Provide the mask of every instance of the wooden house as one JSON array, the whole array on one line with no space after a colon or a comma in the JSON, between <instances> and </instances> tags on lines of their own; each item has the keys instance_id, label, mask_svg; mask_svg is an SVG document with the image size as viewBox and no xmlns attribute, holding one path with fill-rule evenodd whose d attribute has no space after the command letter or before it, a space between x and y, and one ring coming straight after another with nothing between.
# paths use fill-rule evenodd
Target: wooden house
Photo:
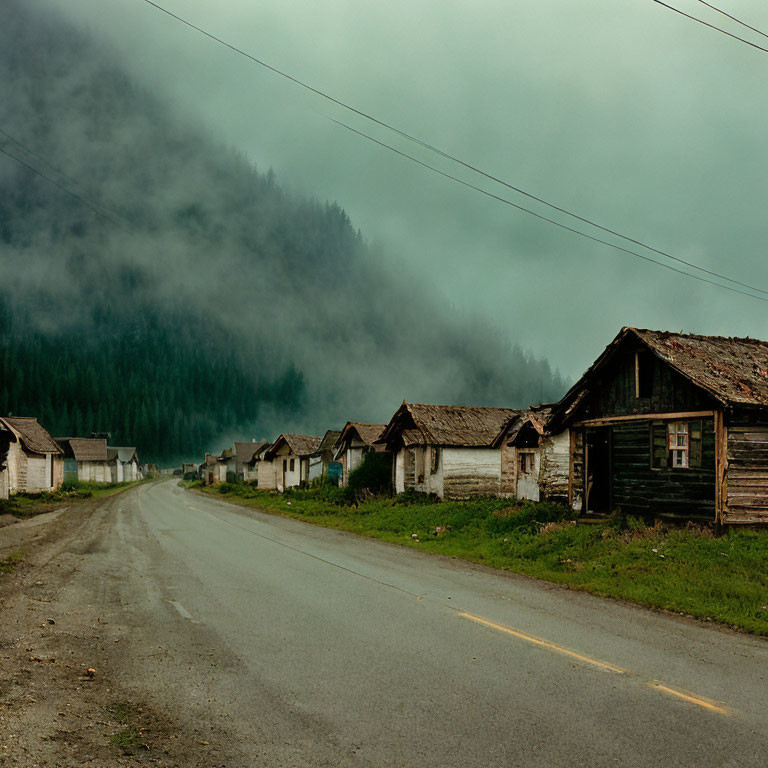
<instances>
[{"instance_id":1,"label":"wooden house","mask_svg":"<svg viewBox=\"0 0 768 768\"><path fill-rule=\"evenodd\" d=\"M65 475L69 478L84 482L94 482L107 483L112 482L112 475L110 463L108 459L107 440L103 438L56 438L56 442L60 445L64 452Z\"/></svg>"},{"instance_id":2,"label":"wooden house","mask_svg":"<svg viewBox=\"0 0 768 768\"><path fill-rule=\"evenodd\" d=\"M64 480L64 455L62 449L36 419L31 417L1 417L0 422L0 492L5 498L16 493L36 493L57 490Z\"/></svg>"},{"instance_id":3,"label":"wooden house","mask_svg":"<svg viewBox=\"0 0 768 768\"><path fill-rule=\"evenodd\" d=\"M309 483L309 468L310 456L316 452L323 440L319 437L282 433L264 454L264 458L272 463L273 481L273 488L281 492L288 488L303 486ZM270 487L261 485L261 473L259 479L259 487Z\"/></svg>"},{"instance_id":4,"label":"wooden house","mask_svg":"<svg viewBox=\"0 0 768 768\"><path fill-rule=\"evenodd\" d=\"M551 430L571 429L569 500L574 507L600 514L619 508L630 513L713 519L721 523L768 523L768 343L753 339L689 335L625 327L553 410L548 425Z\"/></svg>"},{"instance_id":5,"label":"wooden house","mask_svg":"<svg viewBox=\"0 0 768 768\"><path fill-rule=\"evenodd\" d=\"M347 485L349 478L349 473L358 467L362 462L365 454L374 451L386 451L386 445L376 443L387 425L355 422L347 422L336 441L334 448L335 454L335 459L341 463L342 467L341 485Z\"/></svg>"},{"instance_id":6,"label":"wooden house","mask_svg":"<svg viewBox=\"0 0 768 768\"><path fill-rule=\"evenodd\" d=\"M501 461L499 448L493 444L508 422L519 415L520 411L504 408L472 407L412 404L404 402L386 426L377 442L386 446L393 455L393 485L397 494L409 489L423 492L434 493L443 498L463 498L480 495L497 495L500 490Z\"/></svg>"},{"instance_id":7,"label":"wooden house","mask_svg":"<svg viewBox=\"0 0 768 768\"><path fill-rule=\"evenodd\" d=\"M499 447L501 464L500 495L519 499L544 500L567 504L568 500L570 461L570 440L567 428L553 434L546 426L553 406L541 405L522 411L503 428L492 445Z\"/></svg>"},{"instance_id":8,"label":"wooden house","mask_svg":"<svg viewBox=\"0 0 768 768\"><path fill-rule=\"evenodd\" d=\"M316 451L310 456L309 467L309 482L326 478L330 465L334 460L334 446L341 433L339 430L327 430Z\"/></svg>"},{"instance_id":9,"label":"wooden house","mask_svg":"<svg viewBox=\"0 0 768 768\"><path fill-rule=\"evenodd\" d=\"M111 482L133 482L141 479L137 451L135 447L111 447L107 447L108 460L110 467Z\"/></svg>"},{"instance_id":10,"label":"wooden house","mask_svg":"<svg viewBox=\"0 0 768 768\"><path fill-rule=\"evenodd\" d=\"M258 480L258 463L266 450L270 447L270 443L265 441L255 441L249 442L236 442L234 444L238 465L238 482L252 482Z\"/></svg>"}]
</instances>

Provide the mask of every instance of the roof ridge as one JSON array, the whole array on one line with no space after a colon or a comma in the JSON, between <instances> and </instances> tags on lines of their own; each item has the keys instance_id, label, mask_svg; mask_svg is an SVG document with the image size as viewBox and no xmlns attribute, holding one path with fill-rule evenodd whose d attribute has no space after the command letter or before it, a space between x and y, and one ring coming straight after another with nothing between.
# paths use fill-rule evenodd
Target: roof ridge
<instances>
[{"instance_id":1,"label":"roof ridge","mask_svg":"<svg viewBox=\"0 0 768 768\"><path fill-rule=\"evenodd\" d=\"M701 339L743 342L764 345L768 345L768 341L752 337L726 336L707 334L700 334L658 330L630 326L626 326L625 329L640 333L651 333L666 337Z\"/></svg>"}]
</instances>

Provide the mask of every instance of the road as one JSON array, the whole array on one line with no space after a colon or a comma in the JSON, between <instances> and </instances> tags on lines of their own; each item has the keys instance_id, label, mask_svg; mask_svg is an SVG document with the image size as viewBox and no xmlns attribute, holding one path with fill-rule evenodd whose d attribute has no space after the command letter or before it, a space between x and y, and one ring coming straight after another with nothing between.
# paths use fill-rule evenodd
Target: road
<instances>
[{"instance_id":1,"label":"road","mask_svg":"<svg viewBox=\"0 0 768 768\"><path fill-rule=\"evenodd\" d=\"M105 614L117 605L126 624L125 661L138 681L168 706L225 731L241 751L243 766L765 766L768 761L768 642L448 559L232 506L164 482L135 488L106 504L102 520L81 543L90 565L79 574L91 584L93 604Z\"/></svg>"}]
</instances>

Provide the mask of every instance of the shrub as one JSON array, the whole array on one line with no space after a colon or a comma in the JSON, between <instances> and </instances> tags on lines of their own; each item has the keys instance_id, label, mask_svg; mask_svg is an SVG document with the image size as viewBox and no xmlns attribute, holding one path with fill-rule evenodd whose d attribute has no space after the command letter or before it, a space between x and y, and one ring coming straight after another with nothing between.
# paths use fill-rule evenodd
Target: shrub
<instances>
[{"instance_id":1,"label":"shrub","mask_svg":"<svg viewBox=\"0 0 768 768\"><path fill-rule=\"evenodd\" d=\"M526 501L516 510L511 508L508 514L502 514L508 510L502 510L488 518L486 522L486 529L488 533L495 534L505 533L517 530L526 530L530 532L536 532L542 529L547 523L556 523L566 520L575 519L576 512L562 505L548 502L536 502Z\"/></svg>"},{"instance_id":2,"label":"shrub","mask_svg":"<svg viewBox=\"0 0 768 768\"><path fill-rule=\"evenodd\" d=\"M357 499L366 493L374 495L390 494L391 488L392 459L391 454L370 452L365 455L361 464L355 469L350 472L347 486Z\"/></svg>"}]
</instances>

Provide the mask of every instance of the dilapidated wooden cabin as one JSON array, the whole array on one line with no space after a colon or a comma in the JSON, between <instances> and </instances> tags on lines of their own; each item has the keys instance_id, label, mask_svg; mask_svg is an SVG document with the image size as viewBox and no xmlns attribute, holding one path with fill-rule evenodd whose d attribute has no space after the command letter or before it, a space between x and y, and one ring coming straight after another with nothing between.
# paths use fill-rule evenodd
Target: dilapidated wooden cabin
<instances>
[{"instance_id":1,"label":"dilapidated wooden cabin","mask_svg":"<svg viewBox=\"0 0 768 768\"><path fill-rule=\"evenodd\" d=\"M310 456L309 463L309 473L308 478L310 483L327 477L329 467L334 459L334 446L341 433L339 430L327 430L320 443L316 451Z\"/></svg>"},{"instance_id":2,"label":"dilapidated wooden cabin","mask_svg":"<svg viewBox=\"0 0 768 768\"><path fill-rule=\"evenodd\" d=\"M356 422L347 422L340 434L334 446L334 458L341 463L342 467L341 485L347 485L349 478L349 474L361 464L366 454L370 452L386 452L386 445L376 443L387 425Z\"/></svg>"},{"instance_id":3,"label":"dilapidated wooden cabin","mask_svg":"<svg viewBox=\"0 0 768 768\"><path fill-rule=\"evenodd\" d=\"M310 457L320 446L322 438L318 437L286 433L282 433L264 454L265 460L273 464L274 482L273 488L281 492L288 488L306 485L309 481L309 463ZM261 473L259 479L259 486L264 488L261 484ZM267 473L265 469L265 481Z\"/></svg>"},{"instance_id":4,"label":"dilapidated wooden cabin","mask_svg":"<svg viewBox=\"0 0 768 768\"><path fill-rule=\"evenodd\" d=\"M715 520L721 523L768 523L768 342L747 338L731 338L674 333L625 327L555 408L547 426L552 430L571 429L570 500L574 507L601 514L619 508L627 512Z\"/></svg>"},{"instance_id":5,"label":"dilapidated wooden cabin","mask_svg":"<svg viewBox=\"0 0 768 768\"><path fill-rule=\"evenodd\" d=\"M85 482L91 482L108 483L112 481L112 474L108 457L107 440L103 438L56 438L56 442L63 448L65 460L65 474L70 478Z\"/></svg>"},{"instance_id":6,"label":"dilapidated wooden cabin","mask_svg":"<svg viewBox=\"0 0 768 768\"><path fill-rule=\"evenodd\" d=\"M552 405L540 405L521 412L508 422L494 441L493 446L499 448L501 465L500 495L519 499L542 500L564 503L568 502L570 459L570 440L567 428L555 433L548 431L547 424L552 409Z\"/></svg>"},{"instance_id":7,"label":"dilapidated wooden cabin","mask_svg":"<svg viewBox=\"0 0 768 768\"><path fill-rule=\"evenodd\" d=\"M250 442L235 442L234 444L238 465L238 481L245 482L253 482L258 480L258 463L266 450L270 447L270 443L265 441L254 441Z\"/></svg>"},{"instance_id":8,"label":"dilapidated wooden cabin","mask_svg":"<svg viewBox=\"0 0 768 768\"><path fill-rule=\"evenodd\" d=\"M386 446L393 455L393 485L397 494L409 489L435 494L441 498L464 498L480 495L498 495L500 487L500 451L493 443L508 422L519 415L520 411L504 408L476 407L412 404L404 402L387 425L377 442Z\"/></svg>"},{"instance_id":9,"label":"dilapidated wooden cabin","mask_svg":"<svg viewBox=\"0 0 768 768\"><path fill-rule=\"evenodd\" d=\"M2 417L0 421L0 491L6 498L16 493L38 493L59 489L64 479L64 462L63 451L43 426L34 417Z\"/></svg>"}]
</instances>

